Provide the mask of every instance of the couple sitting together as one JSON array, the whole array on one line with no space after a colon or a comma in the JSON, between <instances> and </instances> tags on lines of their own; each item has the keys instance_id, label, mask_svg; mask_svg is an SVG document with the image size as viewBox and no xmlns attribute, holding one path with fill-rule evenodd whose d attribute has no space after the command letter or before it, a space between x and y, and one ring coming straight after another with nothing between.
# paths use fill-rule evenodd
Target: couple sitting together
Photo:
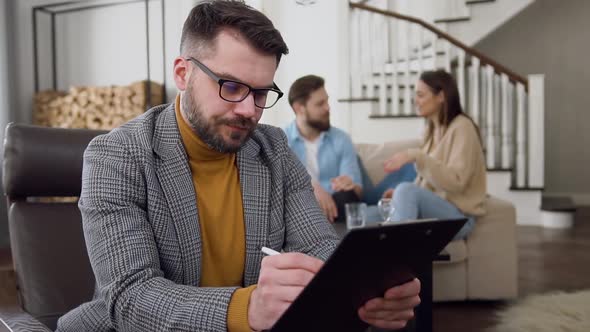
<instances>
[{"instance_id":1,"label":"couple sitting together","mask_svg":"<svg viewBox=\"0 0 590 332\"><path fill-rule=\"evenodd\" d=\"M410 149L397 153L389 158L383 166L388 175L376 186L371 183L358 157L350 137L343 131L330 125L330 108L322 77L310 75L299 78L291 85L288 100L297 118L285 130L291 148L311 176L315 196L329 222L345 221L344 204L361 201L374 205L382 198L392 198L393 202L389 217L391 221L401 221L422 218L458 218L467 217L468 221L455 237L457 239L466 237L474 227L474 217L485 214L486 172L483 151L477 126L462 110L455 81L446 71L425 71L417 82L415 101L419 115L427 120L427 126L421 149ZM375 206L370 206L367 213L367 222L383 220Z\"/></svg>"}]
</instances>

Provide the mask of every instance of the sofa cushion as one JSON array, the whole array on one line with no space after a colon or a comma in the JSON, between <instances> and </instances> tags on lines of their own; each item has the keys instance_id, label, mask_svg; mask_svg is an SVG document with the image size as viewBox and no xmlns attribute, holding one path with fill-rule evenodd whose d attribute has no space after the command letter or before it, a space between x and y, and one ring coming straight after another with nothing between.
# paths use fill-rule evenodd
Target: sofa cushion
<instances>
[{"instance_id":1,"label":"sofa cushion","mask_svg":"<svg viewBox=\"0 0 590 332\"><path fill-rule=\"evenodd\" d=\"M394 154L407 149L419 147L421 141L417 139L413 139L407 140L389 142L378 144L360 143L354 145L361 160L373 185L378 183L385 177L385 172L383 169L383 163Z\"/></svg>"},{"instance_id":2,"label":"sofa cushion","mask_svg":"<svg viewBox=\"0 0 590 332\"><path fill-rule=\"evenodd\" d=\"M444 251L450 255L450 261L435 261L435 264L441 264L461 262L467 260L467 246L465 240L456 240L451 242L445 247Z\"/></svg>"}]
</instances>

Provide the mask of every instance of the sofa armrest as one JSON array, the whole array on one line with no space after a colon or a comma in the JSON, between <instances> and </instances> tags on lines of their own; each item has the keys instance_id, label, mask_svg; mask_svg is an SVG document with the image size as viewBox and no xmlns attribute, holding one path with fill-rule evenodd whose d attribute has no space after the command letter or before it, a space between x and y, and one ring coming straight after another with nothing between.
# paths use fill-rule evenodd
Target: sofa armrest
<instances>
[{"instance_id":1,"label":"sofa armrest","mask_svg":"<svg viewBox=\"0 0 590 332\"><path fill-rule=\"evenodd\" d=\"M487 215L477 218L476 225L472 233L467 237L468 257L467 263L468 275L468 297L482 299L505 299L516 298L518 291L518 279L516 233L516 211L514 205L509 202L490 196L487 200Z\"/></svg>"},{"instance_id":2,"label":"sofa armrest","mask_svg":"<svg viewBox=\"0 0 590 332\"><path fill-rule=\"evenodd\" d=\"M0 332L52 332L49 328L24 311L0 311Z\"/></svg>"}]
</instances>

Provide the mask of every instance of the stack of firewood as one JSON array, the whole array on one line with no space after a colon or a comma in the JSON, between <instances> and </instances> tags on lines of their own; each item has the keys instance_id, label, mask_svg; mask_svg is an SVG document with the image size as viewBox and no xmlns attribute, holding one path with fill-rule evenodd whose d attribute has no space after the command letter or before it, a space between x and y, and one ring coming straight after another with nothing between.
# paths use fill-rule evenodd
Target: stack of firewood
<instances>
[{"instance_id":1,"label":"stack of firewood","mask_svg":"<svg viewBox=\"0 0 590 332\"><path fill-rule=\"evenodd\" d=\"M110 129L119 126L146 111L148 107L147 93L147 81L140 81L127 86L93 87L71 87L68 93L57 91L43 91L35 94L33 120L34 124L43 126L69 128ZM152 82L150 87L151 91L150 105L157 105L163 103L163 90L162 85Z\"/></svg>"}]
</instances>

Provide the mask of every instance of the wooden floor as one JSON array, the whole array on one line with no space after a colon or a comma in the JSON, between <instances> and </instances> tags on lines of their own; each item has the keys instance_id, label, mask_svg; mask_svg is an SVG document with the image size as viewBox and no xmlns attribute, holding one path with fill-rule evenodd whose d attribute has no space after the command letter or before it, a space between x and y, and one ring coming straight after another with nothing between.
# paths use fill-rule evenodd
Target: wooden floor
<instances>
[{"instance_id":1,"label":"wooden floor","mask_svg":"<svg viewBox=\"0 0 590 332\"><path fill-rule=\"evenodd\" d=\"M575 225L572 229L564 231L543 229L539 227L523 226L518 226L519 268L519 292L521 297L532 294L546 293L557 290L563 290L567 291L581 289L590 288L590 208L579 208L575 220ZM500 302L459 302L457 303L437 303L434 307L433 317L434 323L434 332L454 332L459 331L482 332L494 325L494 312L508 303ZM0 308L15 307L16 301L14 275L6 266L8 258L0 255Z\"/></svg>"},{"instance_id":2,"label":"wooden floor","mask_svg":"<svg viewBox=\"0 0 590 332\"><path fill-rule=\"evenodd\" d=\"M559 290L570 291L581 289L590 289L590 208L581 208L576 212L574 228L567 230L553 230L530 226L518 226L519 272L519 297L550 292ZM500 302L481 302L437 303L434 307L433 318L434 332L452 332L459 331L482 332L494 325L495 321L495 312L509 303Z\"/></svg>"}]
</instances>

